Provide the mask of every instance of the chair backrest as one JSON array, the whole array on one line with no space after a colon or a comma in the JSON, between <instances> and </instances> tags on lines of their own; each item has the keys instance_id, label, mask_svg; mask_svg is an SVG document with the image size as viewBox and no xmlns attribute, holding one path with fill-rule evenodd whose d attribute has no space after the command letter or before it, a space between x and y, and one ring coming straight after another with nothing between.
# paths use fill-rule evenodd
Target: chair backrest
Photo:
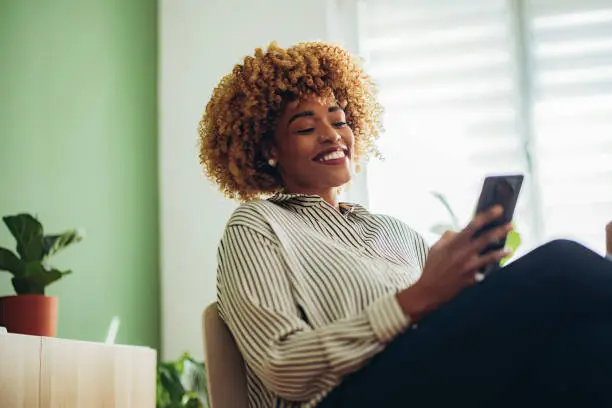
<instances>
[{"instance_id":1,"label":"chair backrest","mask_svg":"<svg viewBox=\"0 0 612 408\"><path fill-rule=\"evenodd\" d=\"M212 408L246 408L248 404L246 377L244 362L233 337L224 323L219 316L216 301L205 308L203 315L203 336L207 378L209 397Z\"/></svg>"},{"instance_id":2,"label":"chair backrest","mask_svg":"<svg viewBox=\"0 0 612 408\"><path fill-rule=\"evenodd\" d=\"M607 224L606 229L606 242L607 254L612 257L612 221L611 221Z\"/></svg>"}]
</instances>

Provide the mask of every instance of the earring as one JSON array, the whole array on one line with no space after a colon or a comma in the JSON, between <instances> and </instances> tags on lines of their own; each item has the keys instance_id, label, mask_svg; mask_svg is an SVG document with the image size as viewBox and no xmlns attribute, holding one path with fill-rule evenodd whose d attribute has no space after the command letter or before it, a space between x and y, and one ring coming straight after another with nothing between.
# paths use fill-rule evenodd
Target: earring
<instances>
[{"instance_id":1,"label":"earring","mask_svg":"<svg viewBox=\"0 0 612 408\"><path fill-rule=\"evenodd\" d=\"M276 167L277 162L276 161L275 159L271 158L268 160L268 164L272 167Z\"/></svg>"}]
</instances>

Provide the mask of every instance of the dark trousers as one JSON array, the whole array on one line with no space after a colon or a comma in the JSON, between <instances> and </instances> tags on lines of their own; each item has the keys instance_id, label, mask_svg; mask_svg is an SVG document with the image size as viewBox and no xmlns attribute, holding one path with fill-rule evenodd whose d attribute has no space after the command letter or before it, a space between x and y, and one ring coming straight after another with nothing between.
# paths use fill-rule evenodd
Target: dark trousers
<instances>
[{"instance_id":1,"label":"dark trousers","mask_svg":"<svg viewBox=\"0 0 612 408\"><path fill-rule=\"evenodd\" d=\"M408 407L413 408L460 407L612 407L612 262L573 242L560 240L544 245L464 291L454 299L399 336L383 351L357 372L349 376L318 405L323 408L352 407Z\"/></svg>"}]
</instances>

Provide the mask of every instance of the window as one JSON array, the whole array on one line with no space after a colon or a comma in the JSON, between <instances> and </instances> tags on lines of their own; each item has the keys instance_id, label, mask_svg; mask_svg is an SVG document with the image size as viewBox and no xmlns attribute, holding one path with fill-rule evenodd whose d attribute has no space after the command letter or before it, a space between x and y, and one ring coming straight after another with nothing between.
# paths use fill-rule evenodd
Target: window
<instances>
[{"instance_id":1,"label":"window","mask_svg":"<svg viewBox=\"0 0 612 408\"><path fill-rule=\"evenodd\" d=\"M605 223L612 220L612 0L465 0L363 0L351 4L357 8L359 53L365 58L367 70L377 82L385 112L384 119L386 131L379 143L386 161L368 163L367 184L370 209L398 216L433 240L437 237L430 232L434 225L449 220L445 207L432 196L432 190L444 194L463 224L471 218L483 177L488 174L521 172L527 175L514 221L523 237L523 251L552 238L565 237L575 239L603 253Z\"/></svg>"}]
</instances>

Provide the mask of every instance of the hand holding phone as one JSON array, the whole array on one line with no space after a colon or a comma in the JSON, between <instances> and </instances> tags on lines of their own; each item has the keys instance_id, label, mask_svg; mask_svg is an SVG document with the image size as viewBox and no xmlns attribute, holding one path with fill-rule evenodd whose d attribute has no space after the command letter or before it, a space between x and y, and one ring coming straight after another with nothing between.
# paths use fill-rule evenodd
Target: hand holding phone
<instances>
[{"instance_id":1,"label":"hand holding phone","mask_svg":"<svg viewBox=\"0 0 612 408\"><path fill-rule=\"evenodd\" d=\"M482 269L490 264L498 262L509 254L503 249L480 255L489 244L505 236L509 230L509 225L501 226L482 234L478 239L474 239L474 231L478 231L499 219L503 212L500 207L496 206L476 215L466 227L458 232L448 231L431 247L421 275L417 282L397 294L401 309L415 321L453 298L464 289L480 281Z\"/></svg>"},{"instance_id":2,"label":"hand holding phone","mask_svg":"<svg viewBox=\"0 0 612 408\"><path fill-rule=\"evenodd\" d=\"M500 205L503 209L503 214L499 218L483 227L475 232L473 238L475 239L491 229L510 223L512 220L518 198L524 177L523 175L512 175L490 176L485 178L482 190L476 208L476 214L481 213L496 205ZM506 236L498 241L486 247L481 254L487 253L491 251L502 249L505 245L506 241ZM481 272L487 274L499 268L499 263L494 263L486 266Z\"/></svg>"}]
</instances>

